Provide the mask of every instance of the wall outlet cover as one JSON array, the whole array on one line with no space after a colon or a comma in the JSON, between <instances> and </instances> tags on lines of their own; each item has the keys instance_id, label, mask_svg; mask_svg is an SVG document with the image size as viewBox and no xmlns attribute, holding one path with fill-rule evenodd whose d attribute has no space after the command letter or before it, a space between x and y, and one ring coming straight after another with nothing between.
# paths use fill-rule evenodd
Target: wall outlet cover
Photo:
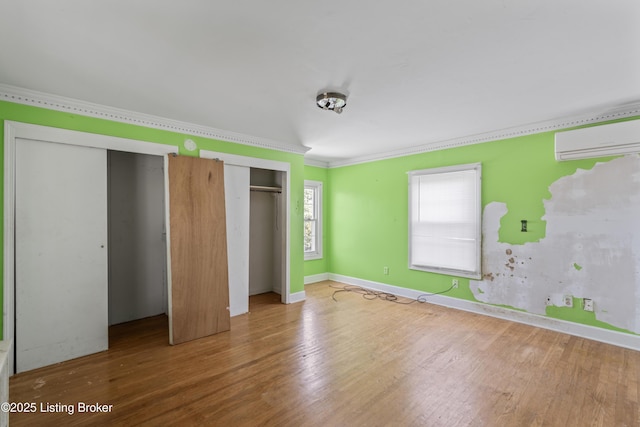
<instances>
[{"instance_id":1,"label":"wall outlet cover","mask_svg":"<svg viewBox=\"0 0 640 427\"><path fill-rule=\"evenodd\" d=\"M563 298L564 306L567 307L573 307L573 297L570 295L565 295Z\"/></svg>"},{"instance_id":2,"label":"wall outlet cover","mask_svg":"<svg viewBox=\"0 0 640 427\"><path fill-rule=\"evenodd\" d=\"M593 300L588 298L584 298L583 301L583 307L584 311L594 312L594 302Z\"/></svg>"}]
</instances>

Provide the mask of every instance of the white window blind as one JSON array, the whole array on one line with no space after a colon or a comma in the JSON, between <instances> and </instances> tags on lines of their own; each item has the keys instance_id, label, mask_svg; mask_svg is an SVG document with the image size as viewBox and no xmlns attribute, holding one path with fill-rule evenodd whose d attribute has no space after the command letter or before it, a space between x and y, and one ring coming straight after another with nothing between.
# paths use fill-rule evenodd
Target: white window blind
<instances>
[{"instance_id":1,"label":"white window blind","mask_svg":"<svg viewBox=\"0 0 640 427\"><path fill-rule=\"evenodd\" d=\"M481 218L480 212L481 204L481 164L470 164L451 167L411 171L409 177L409 268L465 277L480 278Z\"/></svg>"}]
</instances>

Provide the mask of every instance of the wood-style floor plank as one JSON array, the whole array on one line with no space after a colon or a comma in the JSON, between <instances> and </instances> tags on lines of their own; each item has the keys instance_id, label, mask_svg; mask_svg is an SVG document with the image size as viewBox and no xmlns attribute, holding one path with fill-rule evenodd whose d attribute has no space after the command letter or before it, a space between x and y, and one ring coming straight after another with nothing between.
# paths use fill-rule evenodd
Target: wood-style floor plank
<instances>
[{"instance_id":1,"label":"wood-style floor plank","mask_svg":"<svg viewBox=\"0 0 640 427\"><path fill-rule=\"evenodd\" d=\"M303 304L279 305L279 295L269 294L251 297L249 314L232 318L231 331L169 347L167 317L160 316L111 327L109 351L16 375L10 379L10 401L15 402L58 403L76 406L78 402L114 405L110 413L54 413L10 414L10 425L120 425L309 426L640 426L639 398L640 353L610 345L511 322L428 304L401 305L381 300L366 300L354 293L340 293L332 300L334 282L323 282L305 287L307 298Z\"/></svg>"}]
</instances>

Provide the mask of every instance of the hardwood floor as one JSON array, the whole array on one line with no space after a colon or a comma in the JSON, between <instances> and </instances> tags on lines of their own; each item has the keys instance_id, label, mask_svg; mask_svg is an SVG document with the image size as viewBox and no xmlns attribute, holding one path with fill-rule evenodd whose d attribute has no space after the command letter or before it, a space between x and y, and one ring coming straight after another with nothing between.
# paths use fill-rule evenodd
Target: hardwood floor
<instances>
[{"instance_id":1,"label":"hardwood floor","mask_svg":"<svg viewBox=\"0 0 640 427\"><path fill-rule=\"evenodd\" d=\"M640 426L639 398L640 353L568 335L428 304L401 305L379 300L369 301L354 293L338 293L334 302L329 281L306 286L306 302L282 306L274 293L251 297L250 314L232 318L231 331L171 347L168 343L168 325L164 315L111 327L109 351L13 376L10 381L10 401L42 403L71 405L76 413L11 413L10 425L124 425L317 426ZM78 403L113 405L110 413L77 413Z\"/></svg>"}]
</instances>

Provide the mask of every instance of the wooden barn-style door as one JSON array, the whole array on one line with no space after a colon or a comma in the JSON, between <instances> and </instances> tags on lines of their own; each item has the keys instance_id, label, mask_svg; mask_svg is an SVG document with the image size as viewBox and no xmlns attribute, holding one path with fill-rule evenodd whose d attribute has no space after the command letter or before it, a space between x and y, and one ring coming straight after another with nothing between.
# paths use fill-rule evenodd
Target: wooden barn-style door
<instances>
[{"instance_id":1,"label":"wooden barn-style door","mask_svg":"<svg viewBox=\"0 0 640 427\"><path fill-rule=\"evenodd\" d=\"M226 223L224 184L224 166L223 161L183 156L168 155L167 176L168 201L167 205L169 284L169 330L171 344L177 344L229 330L230 326Z\"/></svg>"}]
</instances>

